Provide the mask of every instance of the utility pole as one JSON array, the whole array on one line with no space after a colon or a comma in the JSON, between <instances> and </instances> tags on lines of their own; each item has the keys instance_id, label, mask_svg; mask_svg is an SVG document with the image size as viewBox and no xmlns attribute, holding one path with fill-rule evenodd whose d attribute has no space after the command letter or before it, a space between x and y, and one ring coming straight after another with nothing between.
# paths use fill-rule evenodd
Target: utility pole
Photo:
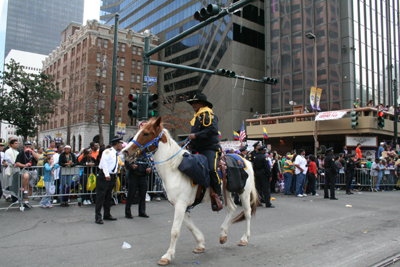
<instances>
[{"instance_id":1,"label":"utility pole","mask_svg":"<svg viewBox=\"0 0 400 267\"><path fill-rule=\"evenodd\" d=\"M393 80L394 94L394 136L393 149L396 149L398 137L398 99L398 92L397 83L397 79L395 79Z\"/></svg>"},{"instance_id":2,"label":"utility pole","mask_svg":"<svg viewBox=\"0 0 400 267\"><path fill-rule=\"evenodd\" d=\"M111 144L111 140L114 138L115 134L115 109L116 105L115 100L116 91L117 73L117 58L118 36L118 26L119 16L118 12L115 16L114 33L113 57L112 68L112 76L111 97L111 102L110 121L109 140L109 144Z\"/></svg>"}]
</instances>

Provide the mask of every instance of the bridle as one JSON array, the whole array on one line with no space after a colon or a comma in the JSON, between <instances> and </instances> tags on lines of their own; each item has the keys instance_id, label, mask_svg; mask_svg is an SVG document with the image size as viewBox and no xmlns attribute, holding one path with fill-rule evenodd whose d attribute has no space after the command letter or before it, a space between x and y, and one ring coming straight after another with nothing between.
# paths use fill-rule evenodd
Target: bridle
<instances>
[{"instance_id":1,"label":"bridle","mask_svg":"<svg viewBox=\"0 0 400 267\"><path fill-rule=\"evenodd\" d=\"M158 147L159 140L160 140L164 133L162 130L161 132L157 137L146 144L144 145L139 144L136 140L132 139L131 142L132 142L138 146L139 148L136 152L137 154L142 151L145 157L148 158L150 157L157 151ZM156 148L154 151L150 151L149 147L151 146L156 146ZM147 149L147 154L146 152Z\"/></svg>"}]
</instances>

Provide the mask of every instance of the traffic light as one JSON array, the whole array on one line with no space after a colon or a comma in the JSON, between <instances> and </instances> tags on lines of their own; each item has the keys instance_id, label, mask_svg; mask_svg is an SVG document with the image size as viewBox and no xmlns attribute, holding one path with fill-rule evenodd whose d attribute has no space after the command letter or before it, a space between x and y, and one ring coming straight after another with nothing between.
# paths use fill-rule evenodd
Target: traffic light
<instances>
[{"instance_id":1,"label":"traffic light","mask_svg":"<svg viewBox=\"0 0 400 267\"><path fill-rule=\"evenodd\" d=\"M156 94L149 93L148 98L148 117L154 117L158 116L157 108L158 104L157 102L158 98L158 95Z\"/></svg>"},{"instance_id":2,"label":"traffic light","mask_svg":"<svg viewBox=\"0 0 400 267\"><path fill-rule=\"evenodd\" d=\"M134 94L130 94L128 98L129 98L128 109L128 116L131 118L135 117L136 119L138 116L138 102L137 104L138 99L138 95Z\"/></svg>"},{"instance_id":3,"label":"traffic light","mask_svg":"<svg viewBox=\"0 0 400 267\"><path fill-rule=\"evenodd\" d=\"M227 70L223 69L217 69L215 72L215 74L222 76L228 77L230 78L234 78L236 75L234 71Z\"/></svg>"},{"instance_id":4,"label":"traffic light","mask_svg":"<svg viewBox=\"0 0 400 267\"><path fill-rule=\"evenodd\" d=\"M268 77L264 77L263 80L265 84L274 85L275 85L279 82L278 81L277 79Z\"/></svg>"},{"instance_id":5,"label":"traffic light","mask_svg":"<svg viewBox=\"0 0 400 267\"><path fill-rule=\"evenodd\" d=\"M195 20L197 20L201 22L208 19L209 18L218 14L219 14L220 10L221 10L219 6L214 4L210 4L206 7L208 8L203 8L199 11L196 11L193 16Z\"/></svg>"},{"instance_id":6,"label":"traffic light","mask_svg":"<svg viewBox=\"0 0 400 267\"><path fill-rule=\"evenodd\" d=\"M378 111L378 117L377 119L378 129L380 129L384 128L385 124L384 114L382 110Z\"/></svg>"},{"instance_id":7,"label":"traffic light","mask_svg":"<svg viewBox=\"0 0 400 267\"><path fill-rule=\"evenodd\" d=\"M350 111L351 121L351 126L353 129L357 129L356 128L358 125L358 116L356 111L355 110L351 110L353 111Z\"/></svg>"}]
</instances>

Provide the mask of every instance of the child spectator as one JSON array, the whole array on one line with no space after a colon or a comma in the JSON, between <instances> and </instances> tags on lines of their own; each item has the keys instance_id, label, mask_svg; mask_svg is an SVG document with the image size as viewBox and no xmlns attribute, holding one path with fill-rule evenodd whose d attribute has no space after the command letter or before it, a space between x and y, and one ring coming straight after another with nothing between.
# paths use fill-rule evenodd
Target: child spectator
<instances>
[{"instance_id":1,"label":"child spectator","mask_svg":"<svg viewBox=\"0 0 400 267\"><path fill-rule=\"evenodd\" d=\"M316 158L314 155L310 155L309 158L310 160L308 166L308 170L307 175L308 183L306 195L311 194L314 196L318 196L318 193L317 195L315 187L316 183L316 179L317 171Z\"/></svg>"},{"instance_id":2,"label":"child spectator","mask_svg":"<svg viewBox=\"0 0 400 267\"><path fill-rule=\"evenodd\" d=\"M50 195L52 195L51 191L50 193L50 188L52 184L53 180L53 178L54 170L58 168L59 166L58 164L54 164L54 159L52 155L50 155L45 158L44 163L44 176L43 180L45 184L46 192L47 196L42 199L40 203L40 204L42 208L52 208Z\"/></svg>"},{"instance_id":3,"label":"child spectator","mask_svg":"<svg viewBox=\"0 0 400 267\"><path fill-rule=\"evenodd\" d=\"M372 186L374 187L375 185L375 188L373 188L373 191L377 191L376 187L377 179L379 172L380 168L379 167L379 159L375 159L375 162L372 163L371 168L371 173L370 171Z\"/></svg>"}]
</instances>

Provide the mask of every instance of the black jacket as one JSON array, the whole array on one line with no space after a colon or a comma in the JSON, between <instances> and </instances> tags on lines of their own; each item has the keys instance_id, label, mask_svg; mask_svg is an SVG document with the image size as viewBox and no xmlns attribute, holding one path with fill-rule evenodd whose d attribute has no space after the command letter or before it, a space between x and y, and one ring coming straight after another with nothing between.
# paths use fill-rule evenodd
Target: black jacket
<instances>
[{"instance_id":1,"label":"black jacket","mask_svg":"<svg viewBox=\"0 0 400 267\"><path fill-rule=\"evenodd\" d=\"M90 158L86 157L82 157L80 161L79 160L78 165L82 165L86 167L83 168L84 171L82 172L88 176L92 173L97 173L97 167L93 167L98 165L98 162L92 157ZM91 167L87 166L87 163L95 163L95 165Z\"/></svg>"},{"instance_id":2,"label":"black jacket","mask_svg":"<svg viewBox=\"0 0 400 267\"><path fill-rule=\"evenodd\" d=\"M125 161L125 165L127 169L128 171L129 169L129 177L130 179L137 178L142 178L147 177L146 169L150 167L150 165L148 164L137 163ZM137 161L144 162L145 162L145 158L142 156L137 158ZM132 169L132 165L134 165L135 164L139 166L135 169Z\"/></svg>"},{"instance_id":3,"label":"black jacket","mask_svg":"<svg viewBox=\"0 0 400 267\"><path fill-rule=\"evenodd\" d=\"M266 177L269 178L271 177L271 170L268 159L267 158L263 153L257 153L256 157L253 159L253 163L256 176L260 176L261 175Z\"/></svg>"},{"instance_id":4,"label":"black jacket","mask_svg":"<svg viewBox=\"0 0 400 267\"><path fill-rule=\"evenodd\" d=\"M218 120L217 116L212 113L207 112L203 112L200 116L196 118L195 125L191 127L191 133L195 133L196 139L191 140L191 144L195 150L204 150L213 149L213 145L219 145L218 128Z\"/></svg>"},{"instance_id":5,"label":"black jacket","mask_svg":"<svg viewBox=\"0 0 400 267\"><path fill-rule=\"evenodd\" d=\"M62 167L66 167L66 165L68 162L68 160L66 156L65 152L64 152L60 154L59 161L59 165ZM76 157L74 153L70 153L69 155L70 161L71 159L73 164L70 166L72 167L77 165L77 161Z\"/></svg>"},{"instance_id":6,"label":"black jacket","mask_svg":"<svg viewBox=\"0 0 400 267\"><path fill-rule=\"evenodd\" d=\"M324 161L324 165L326 173L327 172L329 172L333 174L337 174L337 167L335 163L335 161L332 155L327 155Z\"/></svg>"},{"instance_id":7,"label":"black jacket","mask_svg":"<svg viewBox=\"0 0 400 267\"><path fill-rule=\"evenodd\" d=\"M355 166L355 164L354 159L353 161L350 157L349 159L347 159L345 166L345 170L347 173L351 173L354 172Z\"/></svg>"}]
</instances>

